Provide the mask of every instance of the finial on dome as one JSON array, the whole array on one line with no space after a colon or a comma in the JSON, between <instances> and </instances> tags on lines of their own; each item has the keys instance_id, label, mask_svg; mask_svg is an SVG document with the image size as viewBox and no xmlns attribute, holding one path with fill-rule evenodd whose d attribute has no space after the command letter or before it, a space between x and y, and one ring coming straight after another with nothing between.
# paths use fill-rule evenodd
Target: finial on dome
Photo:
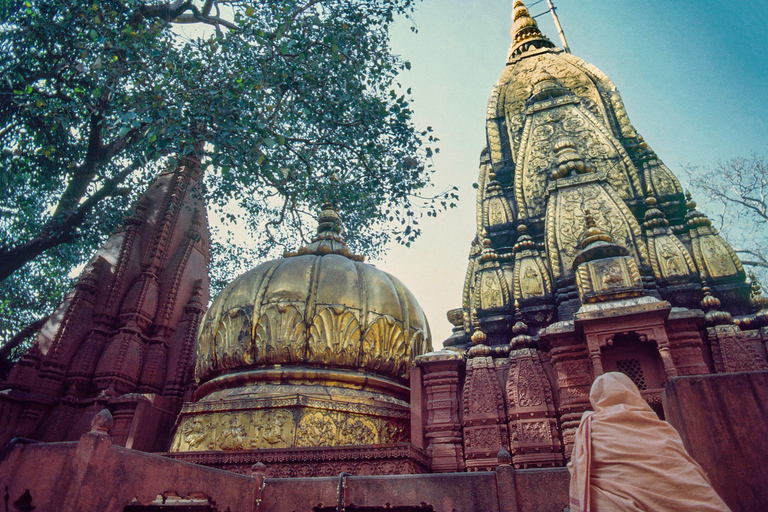
<instances>
[{"instance_id":1,"label":"finial on dome","mask_svg":"<svg viewBox=\"0 0 768 512\"><path fill-rule=\"evenodd\" d=\"M689 228L696 228L702 226L711 226L711 221L706 216L706 215L696 209L697 204L692 198L690 191L686 190L685 194L686 200L685 204L688 210L685 216L686 224Z\"/></svg>"},{"instance_id":2,"label":"finial on dome","mask_svg":"<svg viewBox=\"0 0 768 512\"><path fill-rule=\"evenodd\" d=\"M479 261L481 262L492 261L498 259L498 256L493 248L492 241L485 231L483 232L482 247L483 247Z\"/></svg>"},{"instance_id":3,"label":"finial on dome","mask_svg":"<svg viewBox=\"0 0 768 512\"><path fill-rule=\"evenodd\" d=\"M332 239L340 241L341 237L340 235L342 230L341 219L334 206L330 203L326 203L321 207L321 211L318 217L317 238L321 238Z\"/></svg>"},{"instance_id":4,"label":"finial on dome","mask_svg":"<svg viewBox=\"0 0 768 512\"><path fill-rule=\"evenodd\" d=\"M658 201L655 197L650 195L644 200L647 209L643 219L643 226L647 229L652 229L660 227L669 227L669 223L664 213L657 206Z\"/></svg>"},{"instance_id":5,"label":"finial on dome","mask_svg":"<svg viewBox=\"0 0 768 512\"><path fill-rule=\"evenodd\" d=\"M529 13L522 0L515 0L513 7L513 26L510 32L513 38L513 42L509 52L509 59L517 56L527 50L545 47L551 48L555 46L548 38L541 33L535 20Z\"/></svg>"},{"instance_id":6,"label":"finial on dome","mask_svg":"<svg viewBox=\"0 0 768 512\"><path fill-rule=\"evenodd\" d=\"M581 246L584 249L591 244L595 242L601 241L609 243L613 243L613 239L610 235L605 233L598 227L594 218L588 209L584 211L586 228Z\"/></svg>"},{"instance_id":7,"label":"finial on dome","mask_svg":"<svg viewBox=\"0 0 768 512\"><path fill-rule=\"evenodd\" d=\"M706 311L705 316L705 320L706 324L711 326L728 324L732 323L732 317L730 313L719 310L722 302L711 294L711 289L706 285L702 287L703 297L700 303L702 309Z\"/></svg>"},{"instance_id":8,"label":"finial on dome","mask_svg":"<svg viewBox=\"0 0 768 512\"><path fill-rule=\"evenodd\" d=\"M310 254L321 256L329 254L335 254L343 256L356 261L364 261L364 256L360 255L352 254L341 236L342 230L341 218L333 204L329 203L324 203L318 216L318 222L317 233L310 244L301 248L296 252L284 252L285 258Z\"/></svg>"}]
</instances>

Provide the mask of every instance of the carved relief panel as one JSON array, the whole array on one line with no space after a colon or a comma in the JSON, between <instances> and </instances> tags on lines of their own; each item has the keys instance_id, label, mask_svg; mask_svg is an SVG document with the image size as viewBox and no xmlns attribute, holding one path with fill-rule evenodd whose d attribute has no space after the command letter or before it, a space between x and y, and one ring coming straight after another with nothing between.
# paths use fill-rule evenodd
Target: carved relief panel
<instances>
[{"instance_id":1,"label":"carved relief panel","mask_svg":"<svg viewBox=\"0 0 768 512\"><path fill-rule=\"evenodd\" d=\"M391 417L369 416L334 410L292 407L239 411L210 412L184 415L172 444L171 451L238 451L274 448L346 446L399 443L409 441L408 419Z\"/></svg>"},{"instance_id":2,"label":"carved relief panel","mask_svg":"<svg viewBox=\"0 0 768 512\"><path fill-rule=\"evenodd\" d=\"M467 360L467 375L463 392L463 425L466 466L470 470L490 469L498 465L496 455L501 447L508 448L504 400L501 387L495 372L494 360L490 357L475 357Z\"/></svg>"},{"instance_id":3,"label":"carved relief panel","mask_svg":"<svg viewBox=\"0 0 768 512\"><path fill-rule=\"evenodd\" d=\"M628 249L630 253L642 265L648 263L647 250L641 236L641 229L634 216L610 185L598 182L595 174L588 174L569 178L563 178L555 182L549 196L546 218L546 244L553 274L556 279L571 275L573 263L586 227L586 212L593 216L598 227L612 238L615 243Z\"/></svg>"},{"instance_id":4,"label":"carved relief panel","mask_svg":"<svg viewBox=\"0 0 768 512\"><path fill-rule=\"evenodd\" d=\"M545 192L550 180L551 164L556 160L554 142L566 138L572 141L581 156L599 173L604 173L609 183L617 192L620 198L626 200L633 197L642 191L638 176L632 163L621 144L608 133L583 106L566 103L558 107L537 112L532 110L526 121L522 136L522 143L517 159L519 171L515 180L515 192L521 218L538 217L543 216L545 209Z\"/></svg>"},{"instance_id":5,"label":"carved relief panel","mask_svg":"<svg viewBox=\"0 0 768 512\"><path fill-rule=\"evenodd\" d=\"M518 468L537 467L548 467L558 465L562 462L561 446L551 386L543 368L536 349L525 348L514 350L510 354L510 368L506 388L509 423L509 439L514 466Z\"/></svg>"}]
</instances>

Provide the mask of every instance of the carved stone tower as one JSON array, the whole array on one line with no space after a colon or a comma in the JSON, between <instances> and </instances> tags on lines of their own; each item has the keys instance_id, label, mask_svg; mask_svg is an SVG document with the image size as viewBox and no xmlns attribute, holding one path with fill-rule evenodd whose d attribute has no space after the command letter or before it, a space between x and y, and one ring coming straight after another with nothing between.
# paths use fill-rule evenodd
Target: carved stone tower
<instances>
[{"instance_id":1,"label":"carved stone tower","mask_svg":"<svg viewBox=\"0 0 768 512\"><path fill-rule=\"evenodd\" d=\"M195 338L208 297L209 238L205 206L199 198L198 181L201 176L200 163L188 157L174 170L160 174L136 204L123 230L111 236L86 266L75 287L42 330L35 343L15 366L0 392L0 445L17 436L31 437L45 441L76 440L89 429L91 418L104 407L110 407L116 420L112 431L116 443L141 450L162 450L168 447L171 426L185 398L190 396L194 386Z\"/></svg>"},{"instance_id":2,"label":"carved stone tower","mask_svg":"<svg viewBox=\"0 0 768 512\"><path fill-rule=\"evenodd\" d=\"M477 202L477 234L471 248L461 308L448 313L455 330L444 347L468 358L447 358L444 351L419 357L425 394L444 392L432 389L430 375L451 360L456 382L454 392L442 397L463 408L462 424L453 435L427 440L435 470L488 469L496 465L491 455L503 447L511 450L515 467L561 466L570 455L574 432L583 411L589 406L588 393L593 378L607 371L622 371L633 379L651 405L661 412L660 396L669 379L681 375L766 369L764 338L758 328L765 324L757 310L765 307L745 281L745 273L735 253L681 188L679 181L633 129L614 83L595 67L556 47L542 34L521 0L514 2L512 42L506 66L489 98L486 126L487 146L481 154Z\"/></svg>"}]
</instances>

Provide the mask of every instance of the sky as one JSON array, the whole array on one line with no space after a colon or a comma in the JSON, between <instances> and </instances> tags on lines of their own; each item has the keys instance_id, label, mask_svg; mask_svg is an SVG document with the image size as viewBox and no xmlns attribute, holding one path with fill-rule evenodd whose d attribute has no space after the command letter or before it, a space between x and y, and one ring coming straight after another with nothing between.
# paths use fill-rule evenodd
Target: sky
<instances>
[{"instance_id":1,"label":"sky","mask_svg":"<svg viewBox=\"0 0 768 512\"><path fill-rule=\"evenodd\" d=\"M705 166L740 156L768 156L768 66L767 47L768 6L764 0L642 0L553 0L572 53L602 70L617 85L633 125L670 169L684 182L684 165ZM421 127L432 126L440 140L440 153L434 157L436 190L451 185L459 187L460 199L458 208L420 222L424 234L409 248L393 245L384 257L370 262L399 278L412 291L425 312L431 327L433 348L439 349L452 330L445 315L448 310L460 306L470 244L475 234L475 191L472 186L477 179L479 153L485 144L485 114L489 93L504 67L510 42L512 2L500 0L423 0L412 19L419 31L412 33L410 20L398 20L392 32L392 50L413 64L399 82L412 89L415 122ZM560 46L550 14L536 18L543 33ZM546 0L534 5L534 0L525 3L534 16L546 10Z\"/></svg>"}]
</instances>

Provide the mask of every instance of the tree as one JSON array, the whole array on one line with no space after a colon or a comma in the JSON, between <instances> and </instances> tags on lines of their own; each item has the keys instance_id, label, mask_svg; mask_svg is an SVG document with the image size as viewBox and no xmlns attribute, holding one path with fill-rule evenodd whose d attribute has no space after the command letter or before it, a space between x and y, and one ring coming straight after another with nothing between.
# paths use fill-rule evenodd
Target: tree
<instances>
[{"instance_id":1,"label":"tree","mask_svg":"<svg viewBox=\"0 0 768 512\"><path fill-rule=\"evenodd\" d=\"M390 53L388 29L395 16L410 14L414 0L178 0L158 3L150 0L26 0L0 26L0 188L8 192L0 201L0 334L6 340L55 306L70 283L72 268L83 262L122 220L127 208L159 170L195 150L203 163L209 212L225 227L218 251L220 265L243 260L229 248L235 222L252 230L259 258L279 246L292 247L305 235L307 214L327 200L339 205L355 249L376 253L392 237L407 244L420 234L417 220L423 215L433 216L457 197L452 189L429 197L432 130L417 131L411 120L409 91L400 91L395 76L411 64Z\"/></svg>"},{"instance_id":2,"label":"tree","mask_svg":"<svg viewBox=\"0 0 768 512\"><path fill-rule=\"evenodd\" d=\"M714 223L731 244L745 266L751 267L764 281L768 274L768 161L754 154L751 158L736 158L704 168L690 167L686 169L691 186L707 198L707 206L716 213L713 216Z\"/></svg>"}]
</instances>

